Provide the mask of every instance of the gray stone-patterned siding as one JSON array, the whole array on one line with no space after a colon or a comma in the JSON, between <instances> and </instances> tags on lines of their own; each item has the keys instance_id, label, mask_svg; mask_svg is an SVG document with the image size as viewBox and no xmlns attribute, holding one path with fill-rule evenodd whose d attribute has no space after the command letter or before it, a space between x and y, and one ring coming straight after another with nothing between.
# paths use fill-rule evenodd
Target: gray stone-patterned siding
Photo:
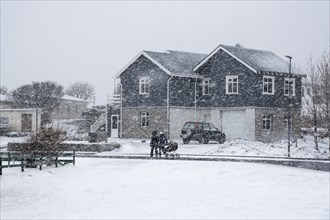
<instances>
[{"instance_id":1,"label":"gray stone-patterned siding","mask_svg":"<svg viewBox=\"0 0 330 220\"><path fill-rule=\"evenodd\" d=\"M288 136L288 132L284 118L288 113L285 109L268 108L260 109L257 108L255 111L255 124L256 140L264 142L273 142L281 140L286 140ZM300 111L291 111L291 117L293 129L291 131L291 139L293 139L299 135L300 131ZM270 113L273 117L272 130L263 130L263 115L268 115Z\"/></svg>"},{"instance_id":2,"label":"gray stone-patterned siding","mask_svg":"<svg viewBox=\"0 0 330 220\"><path fill-rule=\"evenodd\" d=\"M122 121L123 130L122 137L125 138L149 139L151 135L152 131L157 130L158 132L162 131L167 135L167 108L123 108L122 114L123 113ZM149 127L141 127L141 112L149 112Z\"/></svg>"}]
</instances>

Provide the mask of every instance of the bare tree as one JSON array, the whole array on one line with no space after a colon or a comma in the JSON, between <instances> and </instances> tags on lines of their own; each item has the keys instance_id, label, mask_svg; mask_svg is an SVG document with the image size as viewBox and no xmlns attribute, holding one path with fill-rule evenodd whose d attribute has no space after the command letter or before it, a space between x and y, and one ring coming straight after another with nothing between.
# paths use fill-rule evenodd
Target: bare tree
<instances>
[{"instance_id":1,"label":"bare tree","mask_svg":"<svg viewBox=\"0 0 330 220\"><path fill-rule=\"evenodd\" d=\"M315 63L311 56L308 65L308 69L307 71L308 75L307 82L307 86L310 90L309 96L310 100L309 104L306 109L311 119L314 132L315 149L319 151L318 144L318 138L319 128L322 127L327 129L327 134L330 138L330 76L329 65L330 61L329 52L325 51ZM329 141L329 152L330 150L330 140Z\"/></svg>"},{"instance_id":2,"label":"bare tree","mask_svg":"<svg viewBox=\"0 0 330 220\"><path fill-rule=\"evenodd\" d=\"M37 108L42 110L42 118L41 123L44 124L50 122L52 112L55 108L59 106L60 99L63 95L63 87L54 82L47 81L45 82L32 82L32 84L28 84L21 86L9 93L8 98L13 103L14 107L23 108Z\"/></svg>"},{"instance_id":3,"label":"bare tree","mask_svg":"<svg viewBox=\"0 0 330 220\"><path fill-rule=\"evenodd\" d=\"M327 129L327 133L329 137L329 152L330 150L330 57L329 53L330 51L324 51L318 61L317 65L317 69L319 76L320 79L319 84L322 103L320 107L321 107L321 116L323 120L322 121L326 123L325 126Z\"/></svg>"},{"instance_id":4,"label":"bare tree","mask_svg":"<svg viewBox=\"0 0 330 220\"><path fill-rule=\"evenodd\" d=\"M65 90L65 94L78 98L82 99L88 102L89 105L94 99L95 95L95 87L86 82L76 82L72 84Z\"/></svg>"},{"instance_id":5,"label":"bare tree","mask_svg":"<svg viewBox=\"0 0 330 220\"><path fill-rule=\"evenodd\" d=\"M319 102L320 104L320 99L318 94L319 90L319 76L317 71L316 70L315 64L312 57L311 56L308 63L307 76L307 88L310 89L310 95L309 93L310 100L309 104L306 109L308 113L312 120L312 124L314 132L313 133L315 145L315 149L319 152L318 143L318 135L317 137L319 123L320 113Z\"/></svg>"}]
</instances>

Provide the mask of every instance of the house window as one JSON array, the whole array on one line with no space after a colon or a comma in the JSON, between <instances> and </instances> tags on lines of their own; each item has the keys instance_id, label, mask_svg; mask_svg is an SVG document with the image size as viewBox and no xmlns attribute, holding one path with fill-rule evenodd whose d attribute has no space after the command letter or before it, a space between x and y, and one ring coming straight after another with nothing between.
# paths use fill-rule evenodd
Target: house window
<instances>
[{"instance_id":1,"label":"house window","mask_svg":"<svg viewBox=\"0 0 330 220\"><path fill-rule=\"evenodd\" d=\"M142 112L141 115L141 127L148 127L149 125L149 113L145 112Z\"/></svg>"},{"instance_id":2,"label":"house window","mask_svg":"<svg viewBox=\"0 0 330 220\"><path fill-rule=\"evenodd\" d=\"M291 78L285 78L284 81L284 95L287 96L292 95L290 96L295 96L295 79Z\"/></svg>"},{"instance_id":3,"label":"house window","mask_svg":"<svg viewBox=\"0 0 330 220\"><path fill-rule=\"evenodd\" d=\"M269 94L274 95L274 77L268 76L264 76L263 79L263 94Z\"/></svg>"},{"instance_id":4,"label":"house window","mask_svg":"<svg viewBox=\"0 0 330 220\"><path fill-rule=\"evenodd\" d=\"M284 122L286 130L288 130L288 118L290 118L286 115L285 117L284 115ZM290 130L292 130L293 126L293 120L291 116L290 121Z\"/></svg>"},{"instance_id":5,"label":"house window","mask_svg":"<svg viewBox=\"0 0 330 220\"><path fill-rule=\"evenodd\" d=\"M273 116L271 115L264 115L263 118L263 130L270 130L268 131L272 130Z\"/></svg>"},{"instance_id":6,"label":"house window","mask_svg":"<svg viewBox=\"0 0 330 220\"><path fill-rule=\"evenodd\" d=\"M149 77L142 77L141 79L140 77L139 88L139 93L142 94L149 94Z\"/></svg>"},{"instance_id":7,"label":"house window","mask_svg":"<svg viewBox=\"0 0 330 220\"><path fill-rule=\"evenodd\" d=\"M203 82L203 95L209 95L210 93L210 79L204 79Z\"/></svg>"},{"instance_id":8,"label":"house window","mask_svg":"<svg viewBox=\"0 0 330 220\"><path fill-rule=\"evenodd\" d=\"M0 117L0 124L3 125L8 125L9 123L9 117Z\"/></svg>"},{"instance_id":9,"label":"house window","mask_svg":"<svg viewBox=\"0 0 330 220\"><path fill-rule=\"evenodd\" d=\"M226 94L238 94L238 76L226 76Z\"/></svg>"}]
</instances>

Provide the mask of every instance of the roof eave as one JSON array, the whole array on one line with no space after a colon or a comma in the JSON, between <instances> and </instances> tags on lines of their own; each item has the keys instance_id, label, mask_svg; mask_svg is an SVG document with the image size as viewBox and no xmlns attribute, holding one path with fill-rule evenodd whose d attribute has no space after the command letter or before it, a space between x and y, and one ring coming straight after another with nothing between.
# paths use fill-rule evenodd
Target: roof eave
<instances>
[{"instance_id":1,"label":"roof eave","mask_svg":"<svg viewBox=\"0 0 330 220\"><path fill-rule=\"evenodd\" d=\"M116 78L120 77L121 74L132 64L142 55L144 56L152 62L166 73L171 76L172 74L172 73L157 61L144 51L142 51L139 53L126 65L116 74Z\"/></svg>"},{"instance_id":2,"label":"roof eave","mask_svg":"<svg viewBox=\"0 0 330 220\"><path fill-rule=\"evenodd\" d=\"M214 50L195 67L194 66L193 70L196 71L204 64L216 53L220 50L222 50L241 63L255 73L257 73L257 70L256 70L252 67L243 61L226 49L221 45L220 45Z\"/></svg>"},{"instance_id":3,"label":"roof eave","mask_svg":"<svg viewBox=\"0 0 330 220\"><path fill-rule=\"evenodd\" d=\"M275 74L288 75L292 75L300 77L307 77L307 76L306 74L302 74L294 73L283 72L269 71L260 70L258 71L257 72L257 73L262 74Z\"/></svg>"}]
</instances>

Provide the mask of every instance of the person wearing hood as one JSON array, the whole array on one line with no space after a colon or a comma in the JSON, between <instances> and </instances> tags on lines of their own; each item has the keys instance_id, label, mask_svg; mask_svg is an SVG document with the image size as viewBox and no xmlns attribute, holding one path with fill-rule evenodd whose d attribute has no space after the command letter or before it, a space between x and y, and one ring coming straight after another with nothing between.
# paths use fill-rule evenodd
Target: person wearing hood
<instances>
[{"instance_id":1,"label":"person wearing hood","mask_svg":"<svg viewBox=\"0 0 330 220\"><path fill-rule=\"evenodd\" d=\"M157 151L157 150L159 143L159 136L157 131L153 131L152 134L150 144L151 149L150 154L150 158L152 158L154 154L154 149L156 152L155 151L157 157L158 152Z\"/></svg>"}]
</instances>

